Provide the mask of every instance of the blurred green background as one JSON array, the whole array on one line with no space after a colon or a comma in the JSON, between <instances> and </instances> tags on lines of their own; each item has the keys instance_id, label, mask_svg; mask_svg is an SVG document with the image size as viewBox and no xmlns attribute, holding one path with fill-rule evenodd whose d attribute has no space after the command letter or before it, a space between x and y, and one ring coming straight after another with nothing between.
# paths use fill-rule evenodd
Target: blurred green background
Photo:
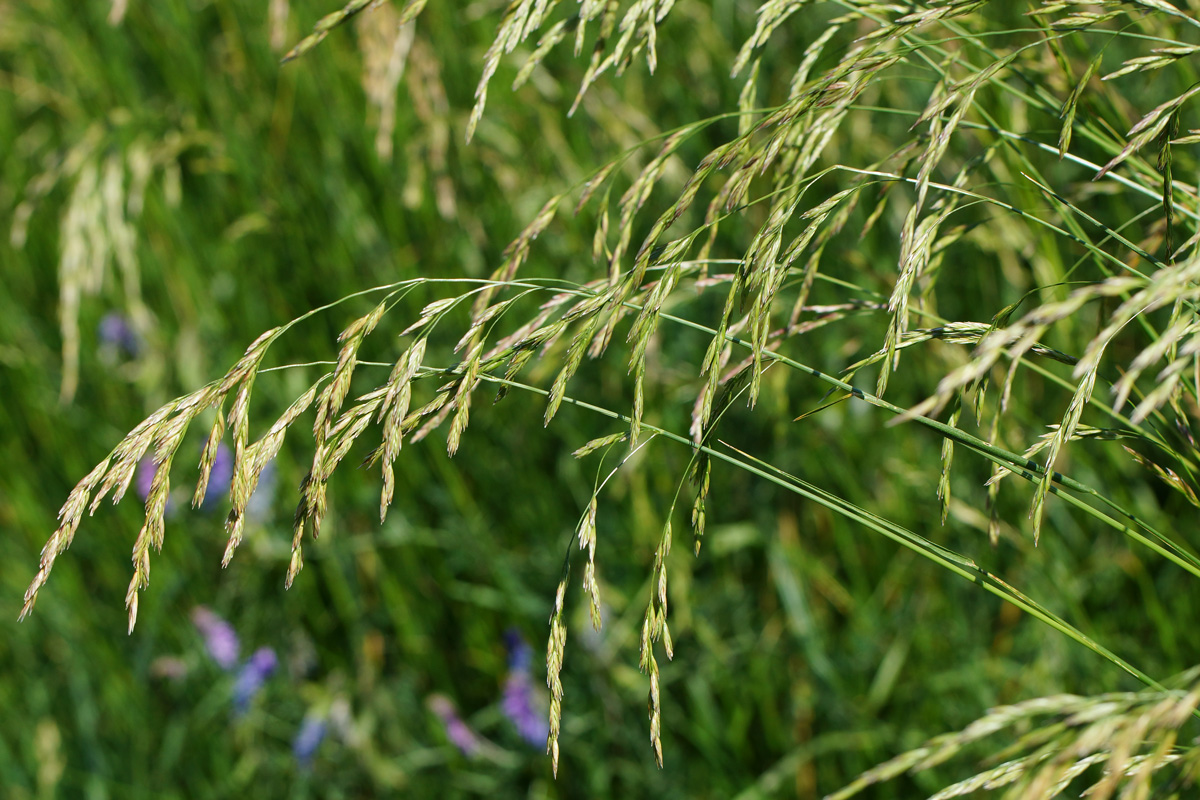
<instances>
[{"instance_id":1,"label":"blurred green background","mask_svg":"<svg viewBox=\"0 0 1200 800\"><path fill-rule=\"evenodd\" d=\"M675 660L662 659L665 767L653 763L637 649L655 545L689 453L655 441L601 494L598 559L606 606L603 632L591 632L577 574L571 576L561 772L506 719L501 699L509 670L504 633L513 629L534 647L532 680L541 690L547 623L565 553L591 494L599 459L574 460L572 449L619 426L569 406L543 431L541 400L516 393L494 407L478 400L460 454L447 458L441 433L401 451L396 501L385 524L378 524L378 476L347 463L330 485L330 516L293 589L283 592L296 487L311 458L306 417L277 460L277 477L229 570L221 570L223 508L188 508L203 432L186 439L173 475L178 496L134 634L126 636L123 602L141 510L135 498L87 518L27 620L16 623L22 595L69 488L159 404L221 375L260 332L361 289L415 277L486 276L545 200L647 138L737 105L728 65L755 20L744 4L681 2L664 29L659 68L603 77L572 119L566 115L586 62L558 52L516 93L508 90L517 62L504 61L473 143L462 136L482 61L505 3L431 4L414 27L396 34L397 7L386 3L339 29L305 58L281 66L280 58L333 4L316 0L174 0L71 3L33 0L0 3L0 518L0 794L6 798L427 797L817 797L881 760L979 716L988 706L1054 692L1135 688L1118 670L939 568L744 473L716 469L706 545L693 559L682 512L670 565ZM960 455L949 523L937 527L938 439L845 403L800 426L790 420L820 404L821 384L772 371L756 410L734 409L729 438L765 460L973 557L1154 675L1167 676L1200 659L1183 623L1197 612L1183 578L1054 502L1040 548L1022 531L1028 487L1002 494L1002 545L987 546L982 484L989 466ZM280 663L243 715L231 713L235 677L210 660L191 615L206 605L236 629L244 655L271 646ZM700 340L666 340L647 399L659 422L685 430ZM556 222L538 242L526 273L583 281L603 273L591 260L592 218ZM1095 443L1076 448L1069 469L1168 521L1181 507ZM268 359L270 367L334 359L338 331L373 305L364 297L311 318L286 336ZM251 434L260 433L326 366L267 371L256 383ZM631 395L620 356L583 370L572 389L598 405L624 410ZM815 340L806 362L834 372L871 351L874 340L847 330ZM383 321L363 357L395 360L398 334L436 293L419 291ZM897 220L885 221L846 270L889 264ZM960 303L994 314L996 286L985 276L961 279ZM463 754L447 732L440 697L487 743ZM937 771L874 788L870 797L912 797L938 787ZM328 720L326 734L307 765L293 751L305 717ZM891 121L837 145L840 158L875 152ZM899 396L920 399L937 367L896 378ZM719 120L688 151L697 156L736 131L736 120ZM776 55L807 44L815 33L797 25L772 44ZM764 62L764 97L790 76ZM920 75L886 92L929 91ZM116 319L128 327L123 339L104 334ZM747 235L730 222L727 250Z\"/></svg>"}]
</instances>

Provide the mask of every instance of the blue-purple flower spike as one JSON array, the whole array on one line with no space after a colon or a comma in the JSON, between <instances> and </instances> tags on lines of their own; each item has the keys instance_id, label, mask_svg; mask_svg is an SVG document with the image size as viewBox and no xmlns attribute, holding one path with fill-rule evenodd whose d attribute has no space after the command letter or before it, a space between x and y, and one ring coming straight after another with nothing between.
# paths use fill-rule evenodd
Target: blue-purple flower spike
<instances>
[{"instance_id":1,"label":"blue-purple flower spike","mask_svg":"<svg viewBox=\"0 0 1200 800\"><path fill-rule=\"evenodd\" d=\"M135 473L134 483L137 494L144 502L150 493L157 469L152 456L145 456L138 462Z\"/></svg>"},{"instance_id":2,"label":"blue-purple flower spike","mask_svg":"<svg viewBox=\"0 0 1200 800\"><path fill-rule=\"evenodd\" d=\"M428 700L429 707L441 720L448 738L463 754L469 757L475 755L480 750L481 744L479 738L469 726L459 717L452 701L442 695L433 695Z\"/></svg>"},{"instance_id":3,"label":"blue-purple flower spike","mask_svg":"<svg viewBox=\"0 0 1200 800\"><path fill-rule=\"evenodd\" d=\"M239 714L243 713L248 709L250 702L259 691L267 679L274 671L277 665L277 657L274 650L268 647L264 647L257 650L243 666L240 671L235 682L233 699L235 712Z\"/></svg>"},{"instance_id":4,"label":"blue-purple flower spike","mask_svg":"<svg viewBox=\"0 0 1200 800\"><path fill-rule=\"evenodd\" d=\"M246 513L249 520L264 522L268 521L272 510L278 481L277 474L276 462L272 460L266 463L260 476L256 489L247 502ZM230 458L229 466L231 479L232 476L232 458Z\"/></svg>"},{"instance_id":5,"label":"blue-purple flower spike","mask_svg":"<svg viewBox=\"0 0 1200 800\"><path fill-rule=\"evenodd\" d=\"M133 329L126 317L120 313L115 311L107 314L101 319L98 325L98 336L102 344L115 349L125 355L131 357L137 356L142 348L141 339Z\"/></svg>"},{"instance_id":6,"label":"blue-purple flower spike","mask_svg":"<svg viewBox=\"0 0 1200 800\"><path fill-rule=\"evenodd\" d=\"M293 753L301 769L306 769L310 767L316 751L325 737L327 726L327 721L324 716L319 715L309 712L305 717L293 741Z\"/></svg>"},{"instance_id":7,"label":"blue-purple flower spike","mask_svg":"<svg viewBox=\"0 0 1200 800\"><path fill-rule=\"evenodd\" d=\"M134 487L141 500L146 501L152 489L158 468L152 456L146 455L137 463L133 483ZM178 510L174 495L167 495L166 514L171 517Z\"/></svg>"},{"instance_id":8,"label":"blue-purple flower spike","mask_svg":"<svg viewBox=\"0 0 1200 800\"><path fill-rule=\"evenodd\" d=\"M212 659L224 670L231 670L236 666L240 648L240 644L236 633L229 623L204 606L197 606L192 612L193 623L204 638L206 650Z\"/></svg>"},{"instance_id":9,"label":"blue-purple flower spike","mask_svg":"<svg viewBox=\"0 0 1200 800\"><path fill-rule=\"evenodd\" d=\"M502 710L514 725L522 738L536 746L545 746L549 733L549 724L545 710L535 700L535 692L531 674L533 650L515 630L510 630L504 635L508 649L509 671L503 688Z\"/></svg>"},{"instance_id":10,"label":"blue-purple flower spike","mask_svg":"<svg viewBox=\"0 0 1200 800\"><path fill-rule=\"evenodd\" d=\"M219 504L228 493L233 478L233 452L224 442L220 442L217 447L209 480L209 489L201 505L202 510L210 511ZM213 491L214 487L219 491Z\"/></svg>"}]
</instances>

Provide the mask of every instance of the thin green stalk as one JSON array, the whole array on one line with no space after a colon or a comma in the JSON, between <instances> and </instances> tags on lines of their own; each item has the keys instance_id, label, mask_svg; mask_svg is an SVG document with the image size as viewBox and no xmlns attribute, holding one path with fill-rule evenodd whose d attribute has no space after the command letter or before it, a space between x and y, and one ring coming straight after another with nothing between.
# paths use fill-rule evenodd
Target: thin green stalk
<instances>
[{"instance_id":1,"label":"thin green stalk","mask_svg":"<svg viewBox=\"0 0 1200 800\"><path fill-rule=\"evenodd\" d=\"M896 414L899 419L911 421L934 430L941 435L967 447L1036 483L1034 476L1044 476L1046 470L1036 462L986 442L962 430L925 416L910 415L908 411L833 376L777 353L766 351L764 355L781 362L794 369L820 379L870 404ZM1140 535L1134 537L1196 577L1200 577L1200 559L1183 549L1148 523L1091 487L1055 471L1052 479L1072 490L1095 498L1132 521L1150 535L1150 541ZM699 331L715 334L711 329L686 319L663 313L662 318ZM727 340L750 349L750 343L737 337L727 336ZM1128 533L1132 529L1113 522L1114 528ZM1150 545L1151 540L1156 541L1159 545ZM1111 519L1101 514L1102 519Z\"/></svg>"},{"instance_id":2,"label":"thin green stalk","mask_svg":"<svg viewBox=\"0 0 1200 800\"><path fill-rule=\"evenodd\" d=\"M658 435L748 472L818 504L888 538L928 559L1017 607L1109 661L1150 688L1165 692L1165 687L1144 672L1101 645L1058 616L994 575L981 568L971 559L914 533L807 482L788 474L741 451L737 451L745 460L706 445L694 443L688 438L642 421L643 427ZM611 410L567 396L563 396L563 402L627 423L631 418ZM547 397L551 393L541 388L491 375L481 375L480 379Z\"/></svg>"}]
</instances>

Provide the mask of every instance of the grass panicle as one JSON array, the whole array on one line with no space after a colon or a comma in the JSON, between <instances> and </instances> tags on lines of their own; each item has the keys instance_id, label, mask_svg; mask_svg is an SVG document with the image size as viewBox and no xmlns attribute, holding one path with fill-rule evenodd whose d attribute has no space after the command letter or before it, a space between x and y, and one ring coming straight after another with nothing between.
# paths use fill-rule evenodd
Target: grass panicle
<instances>
[{"instance_id":1,"label":"grass panicle","mask_svg":"<svg viewBox=\"0 0 1200 800\"><path fill-rule=\"evenodd\" d=\"M998 788L1013 797L1051 797L1087 778L1093 797L1144 796L1153 787L1190 787L1198 750L1179 734L1200 700L1197 688L1165 689L1141 660L1131 661L985 565L989 550L965 554L854 502L835 463L769 462L729 431L772 412L793 425L773 428L772 439L819 420L836 437L860 409L933 435L941 450L938 477L925 485L945 527L966 518L998 546L1009 475L1030 485L1028 539L1040 546L1052 520L1113 532L1185 579L1200 577L1200 561L1177 526L1147 518L1120 485L1092 487L1098 472L1067 458L1068 446L1096 448L1150 474L1190 506L1198 505L1192 419L1200 394L1200 234L1194 158L1179 130L1199 87L1171 80L1142 99L1119 93L1120 79L1187 72L1195 14L1164 2L1046 2L1025 17L980 0L903 4L769 0L759 8L732 60L727 110L642 137L570 186L541 188L519 233L493 262L454 277L404 279L345 298L376 303L341 331L334 360L257 439L251 437L251 405L269 347L311 313L263 334L222 378L158 408L71 491L24 599L25 617L81 522L107 496L119 502L147 454L154 466L126 600L131 632L150 573L150 549L161 550L172 463L192 422L214 410L192 504L204 501L221 441L232 441L233 463L224 566L244 539L248 503L293 426L312 412L312 462L300 486L285 584L290 587L304 564L304 535L317 539L327 514L330 481L359 442L380 470L380 522L395 499L399 451L446 426L446 451L472 457L462 446L481 385L540 397L546 426L571 406L627 427L578 447L578 457L624 445L625 458L596 484L573 531L551 611L546 656L551 767L559 769L570 565L583 552L582 588L591 624L600 630L602 606L596 559L600 490L652 440L674 443L691 457L676 486L691 481L695 557L720 510L712 492L715 467L759 481L923 558L1009 604L1148 688L1140 693L1053 696L997 707L974 723L882 764L829 797L846 798L901 775L940 767L1003 731L986 769L935 794L947 798ZM668 34L701 10L672 0L513 0L499 14L463 126L467 141L497 149L504 136L482 123L490 88L511 55L521 54L513 85L548 92L570 41L580 70L568 116L581 107L605 124L617 124L583 101L643 58L650 74L668 57ZM33 204L61 181L70 183L61 266L64 364L78 358L78 306L116 262L132 308L141 303L130 237L153 169L169 173L179 150L105 149L102 133L90 133L32 182L13 222L13 242L25 235ZM364 85L374 112L376 155L391 160L398 87L406 72L427 137L407 153L427 156L438 216L457 220L462 199L450 178L449 103L438 65L413 22L425 5L354 0L324 18L283 59L297 59L362 11ZM655 761L663 765L663 705L672 697L656 649L675 657L668 612L674 501L655 540L637 662L648 683L649 736ZM588 223L593 260L548 277L537 241L557 229L563 207ZM620 350L619 401L587 399L610 350ZM794 592L783 599L801 639L813 622ZM962 493L953 479L977 472L980 484ZM391 344L368 338L378 329L401 332ZM819 469L840 491L803 477ZM373 348L386 351L382 365L365 359ZM68 364L62 394L75 391ZM870 448L860 458L888 467ZM856 385L873 372L874 392Z\"/></svg>"}]
</instances>

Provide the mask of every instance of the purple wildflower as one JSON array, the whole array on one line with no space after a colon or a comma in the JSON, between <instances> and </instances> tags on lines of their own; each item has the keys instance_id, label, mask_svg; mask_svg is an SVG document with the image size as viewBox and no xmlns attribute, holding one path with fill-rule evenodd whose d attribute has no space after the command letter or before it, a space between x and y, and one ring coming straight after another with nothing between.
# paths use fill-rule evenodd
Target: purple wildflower
<instances>
[{"instance_id":1,"label":"purple wildflower","mask_svg":"<svg viewBox=\"0 0 1200 800\"><path fill-rule=\"evenodd\" d=\"M233 453L224 442L220 442L217 447L209 480L209 488L201 505L202 510L210 511L217 505L229 490L233 475ZM220 491L214 492L212 488L216 488Z\"/></svg>"},{"instance_id":2,"label":"purple wildflower","mask_svg":"<svg viewBox=\"0 0 1200 800\"><path fill-rule=\"evenodd\" d=\"M510 671L521 672L528 672L532 665L532 649L515 628L509 628L505 633L504 638L507 651Z\"/></svg>"},{"instance_id":3,"label":"purple wildflower","mask_svg":"<svg viewBox=\"0 0 1200 800\"><path fill-rule=\"evenodd\" d=\"M266 680L274 671L277 665L277 657L275 651L269 647L264 647L259 649L248 659L239 672L234 687L234 704L235 712L240 714L246 711L252 698L259 692Z\"/></svg>"},{"instance_id":4,"label":"purple wildflower","mask_svg":"<svg viewBox=\"0 0 1200 800\"><path fill-rule=\"evenodd\" d=\"M479 738L463 720L459 717L452 701L441 695L433 695L428 700L429 707L442 721L448 738L463 754L469 757L478 753L481 745Z\"/></svg>"},{"instance_id":5,"label":"purple wildflower","mask_svg":"<svg viewBox=\"0 0 1200 800\"><path fill-rule=\"evenodd\" d=\"M140 460L136 466L133 483L135 490L143 502L147 499L151 491L158 468L152 456L147 455ZM176 498L168 494L165 511L168 516L173 515L177 510Z\"/></svg>"},{"instance_id":6,"label":"purple wildflower","mask_svg":"<svg viewBox=\"0 0 1200 800\"><path fill-rule=\"evenodd\" d=\"M260 475L256 489L247 502L246 513L248 518L252 520L265 520L272 509L277 481L277 471L275 461L271 459L264 467ZM229 468L232 473L232 462ZM226 478L227 486L230 478Z\"/></svg>"},{"instance_id":7,"label":"purple wildflower","mask_svg":"<svg viewBox=\"0 0 1200 800\"><path fill-rule=\"evenodd\" d=\"M305 717L293 741L293 753L301 769L309 768L317 749L325 737L327 726L327 720L322 716L309 712Z\"/></svg>"},{"instance_id":8,"label":"purple wildflower","mask_svg":"<svg viewBox=\"0 0 1200 800\"><path fill-rule=\"evenodd\" d=\"M215 662L224 670L231 670L236 665L239 652L239 640L232 626L225 620L203 606L197 606L192 612L193 623L205 639L206 649Z\"/></svg>"},{"instance_id":9,"label":"purple wildflower","mask_svg":"<svg viewBox=\"0 0 1200 800\"><path fill-rule=\"evenodd\" d=\"M509 630L505 636L509 652L509 672L504 685L502 703L502 710L514 725L522 738L534 745L543 745L547 740L549 732L548 720L544 710L536 707L534 686L531 677L532 649L515 630Z\"/></svg>"},{"instance_id":10,"label":"purple wildflower","mask_svg":"<svg viewBox=\"0 0 1200 800\"><path fill-rule=\"evenodd\" d=\"M157 468L152 457L146 455L138 463L136 469L134 482L136 490L140 498L145 501L150 493L153 482L157 472Z\"/></svg>"},{"instance_id":11,"label":"purple wildflower","mask_svg":"<svg viewBox=\"0 0 1200 800\"><path fill-rule=\"evenodd\" d=\"M99 321L97 333L101 343L129 357L136 357L142 349L141 339L131 326L127 318L120 313L115 311L107 314Z\"/></svg>"}]
</instances>

